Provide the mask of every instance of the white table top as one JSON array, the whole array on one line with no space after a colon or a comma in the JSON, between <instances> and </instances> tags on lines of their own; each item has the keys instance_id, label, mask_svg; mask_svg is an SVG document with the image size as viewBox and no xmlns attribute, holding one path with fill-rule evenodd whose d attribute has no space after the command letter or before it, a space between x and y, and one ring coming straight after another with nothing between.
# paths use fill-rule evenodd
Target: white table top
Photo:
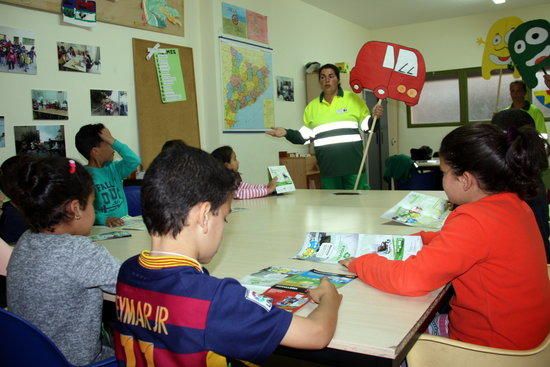
<instances>
[{"instance_id":1,"label":"white table top","mask_svg":"<svg viewBox=\"0 0 550 367\"><path fill-rule=\"evenodd\" d=\"M381 214L405 196L409 191L365 191L358 195L333 195L338 191L318 190L298 190L294 193L251 200L233 200L233 213L229 216L220 250L211 263L206 266L212 275L220 277L233 277L238 279L268 266L283 266L307 270L313 268L328 271L345 273L345 269L339 265L322 264L290 259L302 245L306 232L315 231L384 234L412 234L420 229L389 222L380 218ZM334 338L328 347L365 354L393 359L399 354L444 294L442 289L421 297L407 297L387 294L356 280L338 290L344 295L340 310L338 324ZM102 241L103 245L116 257L123 260L149 247L149 235L145 232L133 231L131 238ZM444 198L444 192L428 192ZM307 314L308 308L298 311L299 315Z\"/></svg>"}]
</instances>

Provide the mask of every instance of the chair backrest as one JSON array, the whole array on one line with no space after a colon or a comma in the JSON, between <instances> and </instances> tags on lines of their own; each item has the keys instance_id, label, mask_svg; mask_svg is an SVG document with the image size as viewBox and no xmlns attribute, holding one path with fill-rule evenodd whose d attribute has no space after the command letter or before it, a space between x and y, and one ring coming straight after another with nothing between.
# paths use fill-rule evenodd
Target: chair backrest
<instances>
[{"instance_id":1,"label":"chair backrest","mask_svg":"<svg viewBox=\"0 0 550 367\"><path fill-rule=\"evenodd\" d=\"M439 170L433 171L429 171L420 173L416 169L412 169L410 177L408 180L395 180L395 189L400 190L442 190L442 175Z\"/></svg>"},{"instance_id":2,"label":"chair backrest","mask_svg":"<svg viewBox=\"0 0 550 367\"><path fill-rule=\"evenodd\" d=\"M0 307L0 367L42 366L74 367L51 340L50 338L32 324L20 317ZM116 367L117 363L114 357L110 357L101 361L87 365L87 367Z\"/></svg>"},{"instance_id":3,"label":"chair backrest","mask_svg":"<svg viewBox=\"0 0 550 367\"><path fill-rule=\"evenodd\" d=\"M71 366L61 352L47 336L27 321L10 312L0 308L0 333L1 337L0 348L0 365L5 367L28 366Z\"/></svg>"},{"instance_id":4,"label":"chair backrest","mask_svg":"<svg viewBox=\"0 0 550 367\"><path fill-rule=\"evenodd\" d=\"M131 216L139 216L142 214L141 205L141 186L124 186L124 192L127 200L128 206L128 214Z\"/></svg>"},{"instance_id":5,"label":"chair backrest","mask_svg":"<svg viewBox=\"0 0 550 367\"><path fill-rule=\"evenodd\" d=\"M5 241L9 243L16 243L20 236L29 228L21 212L9 201L5 203L2 208L2 214L0 217L0 237Z\"/></svg>"}]
</instances>

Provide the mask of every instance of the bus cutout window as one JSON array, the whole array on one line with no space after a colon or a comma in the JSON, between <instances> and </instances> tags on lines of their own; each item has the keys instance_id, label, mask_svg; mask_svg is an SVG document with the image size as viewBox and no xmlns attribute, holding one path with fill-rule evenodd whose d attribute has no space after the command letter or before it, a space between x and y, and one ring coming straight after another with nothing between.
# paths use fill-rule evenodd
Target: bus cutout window
<instances>
[{"instance_id":1,"label":"bus cutout window","mask_svg":"<svg viewBox=\"0 0 550 367\"><path fill-rule=\"evenodd\" d=\"M386 68L393 69L394 69L395 65L394 51L394 47L390 45L388 45L386 49L386 51L382 66Z\"/></svg>"},{"instance_id":2,"label":"bus cutout window","mask_svg":"<svg viewBox=\"0 0 550 367\"><path fill-rule=\"evenodd\" d=\"M416 77L418 68L417 56L411 51L403 49L399 51L398 59L394 70L397 72Z\"/></svg>"}]
</instances>

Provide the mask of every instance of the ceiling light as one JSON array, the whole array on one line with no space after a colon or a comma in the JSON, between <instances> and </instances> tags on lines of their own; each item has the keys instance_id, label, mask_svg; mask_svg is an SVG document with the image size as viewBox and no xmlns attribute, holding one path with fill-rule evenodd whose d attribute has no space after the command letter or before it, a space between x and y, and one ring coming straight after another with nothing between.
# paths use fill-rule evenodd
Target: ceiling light
<instances>
[{"instance_id":1,"label":"ceiling light","mask_svg":"<svg viewBox=\"0 0 550 367\"><path fill-rule=\"evenodd\" d=\"M494 4L502 4L506 2L506 0L492 0Z\"/></svg>"}]
</instances>

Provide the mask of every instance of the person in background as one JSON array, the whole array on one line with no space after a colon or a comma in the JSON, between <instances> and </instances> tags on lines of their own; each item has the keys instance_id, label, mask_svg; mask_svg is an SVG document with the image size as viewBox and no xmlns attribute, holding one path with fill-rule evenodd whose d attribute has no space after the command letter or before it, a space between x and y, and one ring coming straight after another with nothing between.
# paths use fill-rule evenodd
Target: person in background
<instances>
[{"instance_id":1,"label":"person in background","mask_svg":"<svg viewBox=\"0 0 550 367\"><path fill-rule=\"evenodd\" d=\"M269 195L275 191L276 187L276 179L274 178L269 183L264 185L260 184L253 184L247 183L241 180L236 191L234 191L234 199L249 199L263 197ZM226 168L238 174L239 162L236 157L236 154L230 146L223 146L216 149L211 153L214 158L223 163Z\"/></svg>"},{"instance_id":2,"label":"person in background","mask_svg":"<svg viewBox=\"0 0 550 367\"><path fill-rule=\"evenodd\" d=\"M512 99L512 103L509 108L512 109L521 109L527 112L533 119L535 123L536 129L540 134L546 134L547 132L545 121L542 113L534 104L529 102L526 98L527 88L526 84L521 80L516 80L510 83L510 95Z\"/></svg>"},{"instance_id":3,"label":"person in background","mask_svg":"<svg viewBox=\"0 0 550 367\"><path fill-rule=\"evenodd\" d=\"M456 292L450 302L451 312L438 317L438 334L469 343L502 349L524 350L536 347L545 339L550 330L550 286L542 241L533 212L522 199L536 192L541 164L547 157L543 141L533 128L525 127L505 133L497 126L490 124L463 125L446 135L439 150L444 189L450 202L458 206L448 217L439 232L420 232L424 246L417 254L404 261L391 261L374 253L341 261L351 272L357 273L362 281L381 290L399 295L420 296L439 288L450 282Z\"/></svg>"},{"instance_id":4,"label":"person in background","mask_svg":"<svg viewBox=\"0 0 550 367\"><path fill-rule=\"evenodd\" d=\"M22 235L15 246L7 267L7 301L9 310L25 319L41 330L54 342L71 364L83 365L102 360L113 355L112 349L102 345L100 339L103 299L103 292L114 293L117 274L120 266L119 262L110 255L105 248L94 243L88 237L94 222L94 193L91 176L83 166L73 160L61 157L35 158L17 156L2 164L0 179L2 187L25 217L30 229Z\"/></svg>"},{"instance_id":5,"label":"person in background","mask_svg":"<svg viewBox=\"0 0 550 367\"><path fill-rule=\"evenodd\" d=\"M326 189L353 189L355 184L363 154L363 143L359 128L365 132L369 129L371 117L370 112L363 99L358 95L350 91L344 91L340 85L340 73L338 67L332 64L325 64L319 70L319 81L322 91L319 97L311 101L306 107L303 117L304 125L299 131L277 127L265 132L269 135L278 138L284 137L292 143L302 145L308 142L313 142L315 149L315 154L319 166L321 178L321 188ZM358 188L363 190L369 188L366 173L362 173L360 178ZM376 105L373 110L374 116L380 117L384 114L382 105Z\"/></svg>"},{"instance_id":6,"label":"person in background","mask_svg":"<svg viewBox=\"0 0 550 367\"><path fill-rule=\"evenodd\" d=\"M118 276L116 298L118 323L115 338L116 357L121 365L147 365L163 366L172 360L183 366L243 366L242 359L260 364L280 345L304 349L320 349L328 345L335 331L341 296L327 279L322 279L319 287L309 291L309 295L319 306L306 317L297 316L273 306L271 300L246 289L236 280L229 278L221 279L211 276L203 264L208 264L216 254L222 241L224 226L231 211L232 196L237 184L237 175L224 167L205 151L178 143L162 150L146 171L142 189L143 218L151 238L151 249L124 261ZM158 317L140 322L132 305L143 305L143 311Z\"/></svg>"},{"instance_id":7,"label":"person in background","mask_svg":"<svg viewBox=\"0 0 550 367\"><path fill-rule=\"evenodd\" d=\"M140 159L128 146L115 139L103 124L90 124L82 126L75 137L76 148L88 161L86 168L92 176L95 190L95 198L94 205L96 213L96 224L112 227L125 224L121 218L128 215L128 207L123 188L123 180L131 174L141 163ZM113 161L115 151L120 154L123 160Z\"/></svg>"}]
</instances>

